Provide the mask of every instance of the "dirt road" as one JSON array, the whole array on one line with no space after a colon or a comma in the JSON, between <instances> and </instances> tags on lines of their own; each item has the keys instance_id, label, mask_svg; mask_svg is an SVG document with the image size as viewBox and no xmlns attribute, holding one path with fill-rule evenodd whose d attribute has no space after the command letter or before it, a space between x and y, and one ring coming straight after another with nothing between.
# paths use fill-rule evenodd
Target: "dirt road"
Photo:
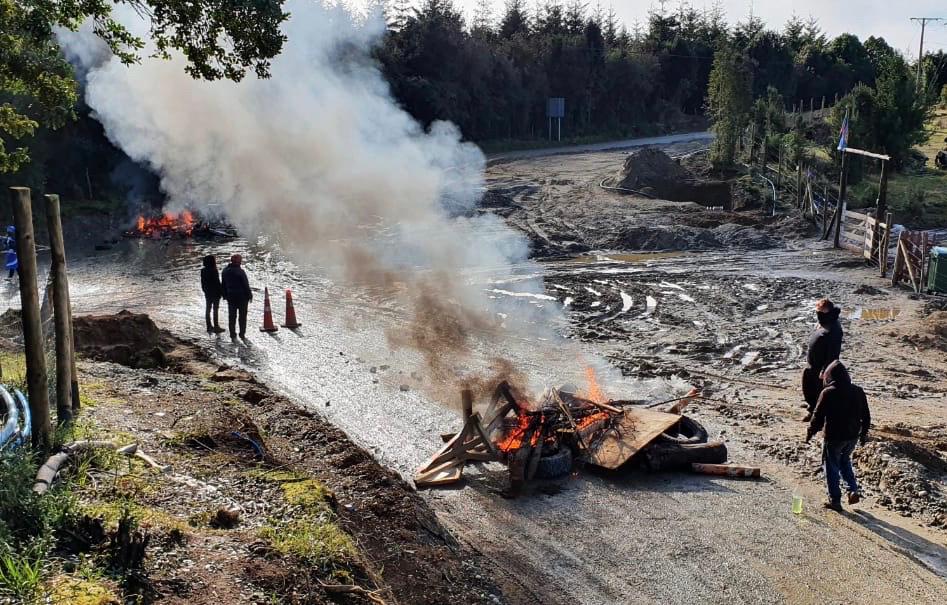
<instances>
[{"instance_id":1,"label":"dirt road","mask_svg":"<svg viewBox=\"0 0 947 605\"><path fill-rule=\"evenodd\" d=\"M491 154L488 157L488 161L492 164L507 160L536 158L557 155L572 155L581 153L611 151L647 146L665 146L682 143L699 142L706 143L713 139L713 134L709 132L692 132L678 134L644 138L640 138L581 145L515 151Z\"/></svg>"},{"instance_id":2,"label":"dirt road","mask_svg":"<svg viewBox=\"0 0 947 605\"><path fill-rule=\"evenodd\" d=\"M490 189L500 196L492 207L537 240L549 241L547 252L562 252L565 235L585 246L606 249L674 249L684 253L648 256L607 253L544 262L548 294L570 311L562 330L594 352L605 354L629 376L609 393L617 398L682 384L700 384L715 401L702 404L693 413L728 443L732 460L760 463L766 480L745 482L675 474L580 474L564 481L537 485L532 493L511 501L500 495L506 480L500 467L470 472L464 489L425 493L436 512L457 537L496 561L496 573L518 581L541 603L745 602L762 603L888 602L935 603L947 600L945 533L930 527L944 511L944 475L937 465L946 438L944 353L917 344L923 304L889 289L868 270L852 267L852 257L792 236L800 230L793 220L771 222L711 212L686 204L635 201L596 189L596 182L621 165L620 151L502 162L489 170ZM388 466L408 475L439 445L439 434L457 425L457 412L423 394L410 354L388 352L383 332L403 322L400 310L387 301L343 290L274 254L243 242L216 246L131 242L111 252L71 264L73 296L79 311L143 310L179 334L201 340L223 361L248 365L278 390L329 418ZM844 516L821 511L817 444L802 445L796 382L813 300L828 295L846 307L846 354L869 389L878 421L888 436L864 462L878 465L878 480L868 484L869 502ZM251 346L238 346L203 335L202 303L197 278L200 254L243 251L254 286L293 287L302 330L269 336L254 333ZM657 216L674 245L642 246L640 238L595 239L598 232L621 233L629 223L652 230ZM577 362L551 354L545 366L528 369L555 382ZM866 309L898 309L894 320L870 320ZM799 517L789 511L793 492L804 494L806 509ZM713 246L701 232L718 230ZM258 321L261 301L256 299L252 321ZM476 276L490 289L489 276ZM723 237L744 229L743 237Z\"/></svg>"}]
</instances>

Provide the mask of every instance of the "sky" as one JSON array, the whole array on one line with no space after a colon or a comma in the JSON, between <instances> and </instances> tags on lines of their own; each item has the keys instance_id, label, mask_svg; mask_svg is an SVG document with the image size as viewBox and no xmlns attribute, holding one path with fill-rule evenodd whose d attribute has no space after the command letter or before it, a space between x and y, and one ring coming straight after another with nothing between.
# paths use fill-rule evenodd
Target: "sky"
<instances>
[{"instance_id":1,"label":"sky","mask_svg":"<svg viewBox=\"0 0 947 605\"><path fill-rule=\"evenodd\" d=\"M721 0L730 23L743 19L751 10L773 28L782 26L794 13L806 19L813 15L830 37L846 32L853 33L863 40L872 35L884 37L890 45L901 51L911 60L917 57L920 38L920 24L910 21L910 17L941 17L947 19L947 0L903 0L899 2L886 0ZM584 0L593 8L599 1L606 11L610 5L630 30L636 18L644 24L652 0ZM929 50L947 49L947 20L928 24L925 39L925 53ZM469 19L480 0L453 0ZM713 0L691 0L691 4L700 9L713 4ZM501 13L505 0L492 0L496 16ZM671 10L678 5L677 0L671 0L666 4ZM528 5L533 5L534 0L527 0Z\"/></svg>"}]
</instances>

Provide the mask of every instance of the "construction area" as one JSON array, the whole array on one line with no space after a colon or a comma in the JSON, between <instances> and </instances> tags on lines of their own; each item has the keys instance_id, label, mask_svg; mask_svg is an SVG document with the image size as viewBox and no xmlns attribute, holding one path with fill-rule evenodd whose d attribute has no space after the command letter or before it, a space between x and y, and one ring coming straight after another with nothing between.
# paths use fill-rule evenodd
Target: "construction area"
<instances>
[{"instance_id":1,"label":"construction area","mask_svg":"<svg viewBox=\"0 0 947 605\"><path fill-rule=\"evenodd\" d=\"M488 191L478 213L495 215L529 237L533 259L499 280L484 272L469 277L496 304L548 313L562 342L519 336L504 340L504 359L522 362L467 386L431 381L423 355L390 346L392 333L412 328L397 299L346 289L273 253L262 256L225 223L204 225L182 214L135 221L106 246L98 235L86 239L68 265L80 383L99 402L83 413L113 437L107 444L143 465L125 480L146 481L127 494L145 514L146 545L133 532L102 539L138 564L152 594L203 602L258 602L259 594L306 595L309 602L528 603L682 602L688 595L716 593L736 602L801 602L879 599L937 602L946 594L947 426L944 421L947 302L897 278L917 271L892 250L886 276L862 254L821 239L823 224L801 211L793 193L779 190L777 207L750 204L742 183L702 178L700 158L706 143L700 139L652 148L498 159L487 169ZM867 499L841 516L821 511L821 445L806 442L799 381L815 300L828 297L843 309L844 359L872 402L872 440L853 455ZM285 288L295 296L291 330L281 327L282 303L274 297L263 331L234 344L202 333L200 292L192 282L202 256L242 253L259 299ZM331 489L331 517L361 546L360 556L322 559L350 570L345 582L286 574L307 559L272 537L303 509L282 470L292 469L292 482L308 475ZM872 553L856 560L838 556L839 552ZM260 323L260 303L254 303L250 321ZM273 486L281 486L288 500L273 499ZM926 267L940 263L934 244ZM65 457L86 455L74 444ZM103 497L101 486L81 499ZM532 288L539 270L544 289Z\"/></svg>"}]
</instances>

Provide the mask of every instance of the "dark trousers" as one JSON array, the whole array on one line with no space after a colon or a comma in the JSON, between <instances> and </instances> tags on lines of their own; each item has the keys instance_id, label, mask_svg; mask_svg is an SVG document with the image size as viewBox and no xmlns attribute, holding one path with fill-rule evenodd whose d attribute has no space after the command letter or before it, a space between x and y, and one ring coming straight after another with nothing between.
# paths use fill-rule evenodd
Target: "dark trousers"
<instances>
[{"instance_id":1,"label":"dark trousers","mask_svg":"<svg viewBox=\"0 0 947 605\"><path fill-rule=\"evenodd\" d=\"M244 338L246 331L247 317L249 301L238 301L234 302L228 301L228 316L229 330L231 338L236 337L236 325L239 313L239 335Z\"/></svg>"},{"instance_id":2,"label":"dark trousers","mask_svg":"<svg viewBox=\"0 0 947 605\"><path fill-rule=\"evenodd\" d=\"M804 369L802 376L802 388L804 399L810 411L814 410L824 386L819 370L808 367Z\"/></svg>"},{"instance_id":3,"label":"dark trousers","mask_svg":"<svg viewBox=\"0 0 947 605\"><path fill-rule=\"evenodd\" d=\"M850 440L824 441L823 452L823 462L828 494L831 502L840 502L841 496L841 491L839 483L840 476L846 482L849 492L859 493L859 489L852 465L851 456L857 445L857 439Z\"/></svg>"},{"instance_id":4,"label":"dark trousers","mask_svg":"<svg viewBox=\"0 0 947 605\"><path fill-rule=\"evenodd\" d=\"M219 309L220 297L205 297L205 316L207 331L210 332L215 328L219 328Z\"/></svg>"}]
</instances>

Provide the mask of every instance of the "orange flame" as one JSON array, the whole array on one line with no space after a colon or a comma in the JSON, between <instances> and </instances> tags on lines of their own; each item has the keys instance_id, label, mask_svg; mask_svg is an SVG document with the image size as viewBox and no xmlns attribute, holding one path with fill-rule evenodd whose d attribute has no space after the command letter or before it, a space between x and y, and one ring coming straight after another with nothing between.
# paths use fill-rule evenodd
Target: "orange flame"
<instances>
[{"instance_id":1,"label":"orange flame","mask_svg":"<svg viewBox=\"0 0 947 605\"><path fill-rule=\"evenodd\" d=\"M587 389L586 398L597 403L606 403L608 400L598 383L595 371L591 366L587 366L585 370L587 385Z\"/></svg>"},{"instance_id":2,"label":"orange flame","mask_svg":"<svg viewBox=\"0 0 947 605\"><path fill-rule=\"evenodd\" d=\"M576 429L581 430L590 426L600 421L607 421L611 416L606 412L602 411L602 412L593 413L581 419L576 422Z\"/></svg>"},{"instance_id":3,"label":"orange flame","mask_svg":"<svg viewBox=\"0 0 947 605\"><path fill-rule=\"evenodd\" d=\"M195 224L194 218L192 213L188 211L184 211L179 215L168 212L157 218L147 218L143 216L138 217L136 223L136 230L139 235L148 236L155 236L177 234L187 237L191 236L193 232Z\"/></svg>"},{"instance_id":4,"label":"orange flame","mask_svg":"<svg viewBox=\"0 0 947 605\"><path fill-rule=\"evenodd\" d=\"M496 443L496 447L501 451L507 453L517 450L523 446L525 441L527 432L533 427L536 421L540 426L544 421L544 415L521 413L517 417L518 425L512 428L507 436ZM540 435L540 430L534 430L530 438L530 446L535 447L538 443Z\"/></svg>"}]
</instances>

